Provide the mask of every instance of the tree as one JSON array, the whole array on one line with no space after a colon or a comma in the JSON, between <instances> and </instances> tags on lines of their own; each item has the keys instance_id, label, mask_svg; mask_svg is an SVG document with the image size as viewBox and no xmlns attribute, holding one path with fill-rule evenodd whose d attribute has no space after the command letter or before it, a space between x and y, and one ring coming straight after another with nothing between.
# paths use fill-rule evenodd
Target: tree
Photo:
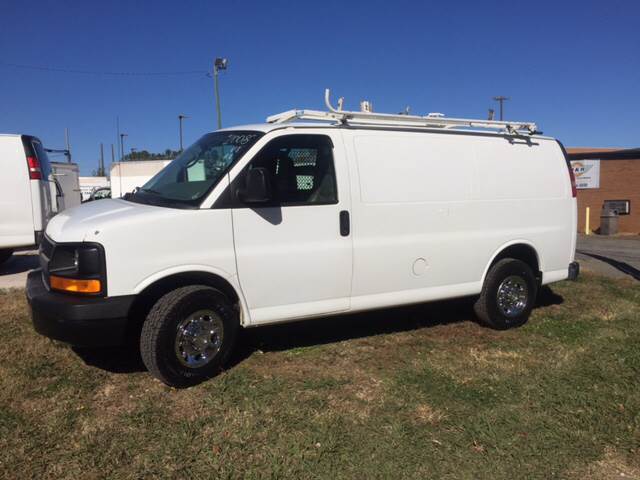
<instances>
[{"instance_id":1,"label":"tree","mask_svg":"<svg viewBox=\"0 0 640 480\"><path fill-rule=\"evenodd\" d=\"M146 150L136 151L127 154L123 157L123 161L149 160L164 159L173 159L177 157L181 152L169 149L167 149L162 153L156 153L150 152Z\"/></svg>"}]
</instances>

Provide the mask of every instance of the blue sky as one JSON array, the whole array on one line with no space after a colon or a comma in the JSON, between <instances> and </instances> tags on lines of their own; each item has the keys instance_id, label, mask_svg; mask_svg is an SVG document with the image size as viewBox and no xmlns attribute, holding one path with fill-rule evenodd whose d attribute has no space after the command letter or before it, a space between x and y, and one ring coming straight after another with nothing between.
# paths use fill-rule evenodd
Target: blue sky
<instances>
[{"instance_id":1,"label":"blue sky","mask_svg":"<svg viewBox=\"0 0 640 480\"><path fill-rule=\"evenodd\" d=\"M485 118L493 96L501 94L512 97L505 105L506 119L536 121L545 133L561 139L567 146L640 147L640 1L458 1L454 2L366 1L267 1L263 2L177 1L2 1L0 36L0 132L30 133L39 136L49 148L64 146L64 128L69 127L73 154L85 175L96 168L100 142L104 142L108 160L110 144L116 142L116 116L120 119L121 130L129 135L124 146L155 151L178 147L178 113L190 115L185 122L185 144L216 127L212 79L203 74L177 76L125 76L78 74L13 68L1 62L77 70L112 72L208 71L215 56L228 56L231 68L220 76L224 126L262 121L267 115L295 107L323 108L323 88L329 87L353 109L362 98L371 100L376 111L399 111L409 104L413 113L442 112L449 116Z\"/></svg>"}]
</instances>

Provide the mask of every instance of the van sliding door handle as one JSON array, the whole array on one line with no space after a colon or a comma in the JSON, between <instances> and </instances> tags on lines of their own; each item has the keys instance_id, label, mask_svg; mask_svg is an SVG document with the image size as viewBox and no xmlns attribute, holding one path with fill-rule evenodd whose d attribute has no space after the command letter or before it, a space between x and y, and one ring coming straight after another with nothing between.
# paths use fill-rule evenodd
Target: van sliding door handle
<instances>
[{"instance_id":1,"label":"van sliding door handle","mask_svg":"<svg viewBox=\"0 0 640 480\"><path fill-rule=\"evenodd\" d=\"M345 237L350 235L350 221L349 212L345 210L341 211L340 211L339 217L340 223L340 235Z\"/></svg>"}]
</instances>

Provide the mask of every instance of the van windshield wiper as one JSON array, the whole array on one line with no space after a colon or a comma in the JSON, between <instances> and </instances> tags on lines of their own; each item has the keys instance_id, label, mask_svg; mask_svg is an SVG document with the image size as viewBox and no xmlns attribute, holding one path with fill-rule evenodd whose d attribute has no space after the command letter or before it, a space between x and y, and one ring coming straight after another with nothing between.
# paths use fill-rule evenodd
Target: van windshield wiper
<instances>
[{"instance_id":1,"label":"van windshield wiper","mask_svg":"<svg viewBox=\"0 0 640 480\"><path fill-rule=\"evenodd\" d=\"M139 191L147 193L149 193L157 195L163 195L162 193L156 190L147 188L138 187L138 188L135 193L136 193Z\"/></svg>"}]
</instances>

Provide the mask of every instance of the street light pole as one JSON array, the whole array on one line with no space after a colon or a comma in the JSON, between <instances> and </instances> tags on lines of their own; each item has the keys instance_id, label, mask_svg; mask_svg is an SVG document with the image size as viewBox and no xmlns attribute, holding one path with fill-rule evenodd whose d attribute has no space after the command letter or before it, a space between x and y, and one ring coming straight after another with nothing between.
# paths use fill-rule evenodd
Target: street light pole
<instances>
[{"instance_id":1,"label":"street light pole","mask_svg":"<svg viewBox=\"0 0 640 480\"><path fill-rule=\"evenodd\" d=\"M69 132L68 128L65 128L65 134L66 152L67 160L70 164L71 162L71 154L69 136Z\"/></svg>"},{"instance_id":2,"label":"street light pole","mask_svg":"<svg viewBox=\"0 0 640 480\"><path fill-rule=\"evenodd\" d=\"M183 150L183 120L190 117L183 114L179 114L178 116L179 122L179 142L180 152L184 151Z\"/></svg>"},{"instance_id":3,"label":"street light pole","mask_svg":"<svg viewBox=\"0 0 640 480\"><path fill-rule=\"evenodd\" d=\"M128 136L128 134L124 133L120 133L121 151L121 161L124 161L124 137Z\"/></svg>"},{"instance_id":4,"label":"street light pole","mask_svg":"<svg viewBox=\"0 0 640 480\"><path fill-rule=\"evenodd\" d=\"M218 70L226 70L228 66L228 59L219 57L214 60L213 71L214 83L217 117L217 121L218 129L222 128L220 100L218 82Z\"/></svg>"},{"instance_id":5,"label":"street light pole","mask_svg":"<svg viewBox=\"0 0 640 480\"><path fill-rule=\"evenodd\" d=\"M510 100L510 97L502 96L497 96L493 98L495 101L499 102L500 114L500 121L504 120L503 119L503 105L504 101Z\"/></svg>"},{"instance_id":6,"label":"street light pole","mask_svg":"<svg viewBox=\"0 0 640 480\"><path fill-rule=\"evenodd\" d=\"M98 176L103 176L105 175L104 168L104 152L103 143L100 143L100 158L98 170Z\"/></svg>"}]
</instances>

